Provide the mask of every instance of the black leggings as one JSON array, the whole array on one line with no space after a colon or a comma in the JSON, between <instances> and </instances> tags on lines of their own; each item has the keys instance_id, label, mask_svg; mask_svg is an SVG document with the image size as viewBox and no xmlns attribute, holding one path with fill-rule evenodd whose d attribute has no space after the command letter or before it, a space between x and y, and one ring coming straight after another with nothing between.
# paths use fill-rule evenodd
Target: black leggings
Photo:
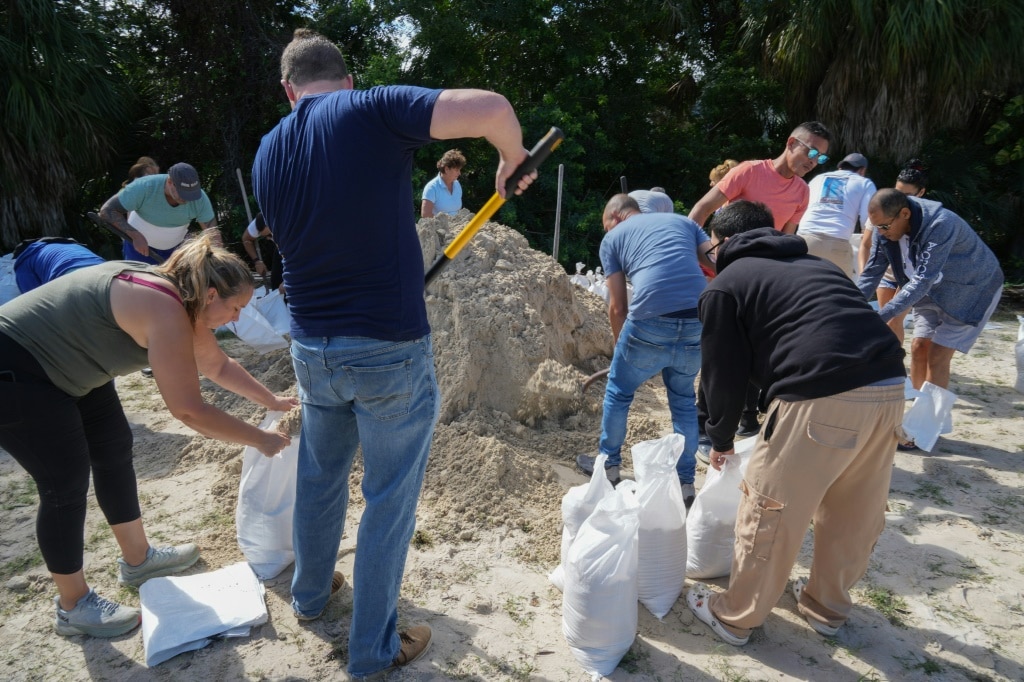
<instances>
[{"instance_id":1,"label":"black leggings","mask_svg":"<svg viewBox=\"0 0 1024 682\"><path fill-rule=\"evenodd\" d=\"M91 470L97 501L109 524L113 525L137 520L141 517L132 458L133 437L112 381L79 398L74 398L52 384L34 357L10 338L0 333L0 447L10 453L35 481L40 499L36 528L41 553L49 571L58 574L72 574L82 569L87 495Z\"/></svg>"}]
</instances>

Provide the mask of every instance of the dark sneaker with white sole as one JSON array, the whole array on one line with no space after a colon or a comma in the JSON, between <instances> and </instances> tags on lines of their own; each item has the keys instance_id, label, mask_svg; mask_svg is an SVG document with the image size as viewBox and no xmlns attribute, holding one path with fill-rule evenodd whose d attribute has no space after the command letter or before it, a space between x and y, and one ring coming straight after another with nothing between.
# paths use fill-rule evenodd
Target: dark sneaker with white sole
<instances>
[{"instance_id":1,"label":"dark sneaker with white sole","mask_svg":"<svg viewBox=\"0 0 1024 682\"><path fill-rule=\"evenodd\" d=\"M712 447L712 443L709 437L704 433L699 434L698 445L696 456L697 460L708 466L710 463L710 454Z\"/></svg>"},{"instance_id":2,"label":"dark sneaker with white sole","mask_svg":"<svg viewBox=\"0 0 1024 682\"><path fill-rule=\"evenodd\" d=\"M141 612L137 609L121 605L101 597L91 590L78 601L72 610L61 609L60 596L55 597L56 612L55 631L62 636L83 635L107 638L119 636L136 628L141 622Z\"/></svg>"},{"instance_id":3,"label":"dark sneaker with white sole","mask_svg":"<svg viewBox=\"0 0 1024 682\"><path fill-rule=\"evenodd\" d=\"M696 491L693 483L684 483L680 482L685 507L688 511L694 502Z\"/></svg>"},{"instance_id":4,"label":"dark sneaker with white sole","mask_svg":"<svg viewBox=\"0 0 1024 682\"><path fill-rule=\"evenodd\" d=\"M582 472L588 476L592 476L597 456L582 454L577 456L576 461L577 466ZM620 474L620 469L618 465L605 466L605 472L607 477L614 487L621 481Z\"/></svg>"}]
</instances>

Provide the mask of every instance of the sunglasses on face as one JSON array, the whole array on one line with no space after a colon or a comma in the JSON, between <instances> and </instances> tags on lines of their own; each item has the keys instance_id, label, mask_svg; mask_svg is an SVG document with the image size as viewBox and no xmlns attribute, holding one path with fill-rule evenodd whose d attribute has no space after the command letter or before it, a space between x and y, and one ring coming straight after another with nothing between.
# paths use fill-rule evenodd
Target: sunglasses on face
<instances>
[{"instance_id":1,"label":"sunglasses on face","mask_svg":"<svg viewBox=\"0 0 1024 682\"><path fill-rule=\"evenodd\" d=\"M808 158L812 160L816 160L819 165L825 164L829 158L828 155L822 153L818 150L807 143L795 137L793 139L801 144L808 150L807 153Z\"/></svg>"},{"instance_id":2,"label":"sunglasses on face","mask_svg":"<svg viewBox=\"0 0 1024 682\"><path fill-rule=\"evenodd\" d=\"M899 216L896 216L888 223L874 226L880 231L883 232L887 232L892 226L899 218Z\"/></svg>"}]
</instances>

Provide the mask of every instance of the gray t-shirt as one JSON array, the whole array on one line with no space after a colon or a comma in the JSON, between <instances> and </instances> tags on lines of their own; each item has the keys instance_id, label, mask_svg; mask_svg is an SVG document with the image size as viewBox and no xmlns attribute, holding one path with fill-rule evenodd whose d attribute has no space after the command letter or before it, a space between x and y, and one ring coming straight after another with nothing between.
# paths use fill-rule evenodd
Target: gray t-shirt
<instances>
[{"instance_id":1,"label":"gray t-shirt","mask_svg":"<svg viewBox=\"0 0 1024 682\"><path fill-rule=\"evenodd\" d=\"M148 351L140 346L116 324L110 302L110 288L114 277L125 271L152 272L152 268L142 263L112 261L74 271L20 296L0 307L0 331L24 347L39 363L55 386L70 395L80 397L105 384L115 377L136 371L148 365Z\"/></svg>"}]
</instances>

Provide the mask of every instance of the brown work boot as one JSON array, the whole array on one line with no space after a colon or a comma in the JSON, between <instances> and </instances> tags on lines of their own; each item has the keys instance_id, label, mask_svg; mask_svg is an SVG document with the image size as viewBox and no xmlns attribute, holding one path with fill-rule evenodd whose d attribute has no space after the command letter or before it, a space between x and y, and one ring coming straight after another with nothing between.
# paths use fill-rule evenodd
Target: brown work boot
<instances>
[{"instance_id":1,"label":"brown work boot","mask_svg":"<svg viewBox=\"0 0 1024 682\"><path fill-rule=\"evenodd\" d=\"M331 591L327 602L318 614L306 616L296 613L296 619L303 622L307 622L316 620L323 616L329 606L330 602L345 584L345 580L343 575L340 571L335 571L332 576Z\"/></svg>"},{"instance_id":2,"label":"brown work boot","mask_svg":"<svg viewBox=\"0 0 1024 682\"><path fill-rule=\"evenodd\" d=\"M399 632L401 648L389 667L367 676L361 677L351 677L350 679L362 682L379 682L387 679L389 674L399 668L407 666L422 657L429 648L432 636L431 628L427 625L418 625Z\"/></svg>"},{"instance_id":3,"label":"brown work boot","mask_svg":"<svg viewBox=\"0 0 1024 682\"><path fill-rule=\"evenodd\" d=\"M423 656L429 648L432 637L432 632L430 627L424 624L410 627L404 631L400 631L401 647L400 651L392 663L391 670L409 665Z\"/></svg>"}]
</instances>

